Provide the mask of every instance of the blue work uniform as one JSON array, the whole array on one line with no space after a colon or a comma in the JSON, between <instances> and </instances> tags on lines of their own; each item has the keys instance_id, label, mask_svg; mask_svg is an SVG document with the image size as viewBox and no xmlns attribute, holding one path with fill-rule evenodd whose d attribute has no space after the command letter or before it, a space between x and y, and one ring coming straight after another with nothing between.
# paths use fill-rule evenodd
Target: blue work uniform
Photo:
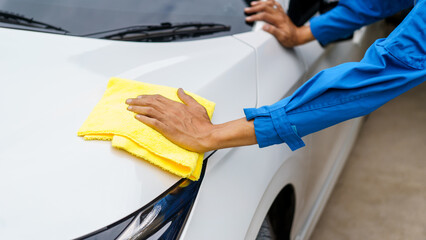
<instances>
[{"instance_id":1,"label":"blue work uniform","mask_svg":"<svg viewBox=\"0 0 426 240\"><path fill-rule=\"evenodd\" d=\"M366 0L362 1L346 0L341 0L335 8L325 14L312 19L310 23L311 30L316 39L322 44L326 44L332 41L349 36L356 29L413 6L411 11L399 26L386 38L377 40L367 51L363 59L359 62L346 63L321 71L309 80L290 96L272 105L255 108L244 109L247 120L254 119L254 126L257 141L260 147L264 147L285 142L293 151L305 145L301 138L302 137L349 119L368 114L392 99L425 81L426 77L426 0L419 0L415 2L411 0Z\"/></svg>"}]
</instances>

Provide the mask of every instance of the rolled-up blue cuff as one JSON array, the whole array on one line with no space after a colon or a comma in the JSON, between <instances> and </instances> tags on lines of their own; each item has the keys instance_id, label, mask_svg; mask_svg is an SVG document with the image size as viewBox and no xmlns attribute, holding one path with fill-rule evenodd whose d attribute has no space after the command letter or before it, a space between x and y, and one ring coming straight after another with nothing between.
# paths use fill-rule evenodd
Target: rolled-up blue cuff
<instances>
[{"instance_id":1,"label":"rolled-up blue cuff","mask_svg":"<svg viewBox=\"0 0 426 240\"><path fill-rule=\"evenodd\" d=\"M244 109L244 112L248 121L254 119L254 124L256 139L258 144L260 148L266 147L271 145L283 143L282 139L279 136L275 130L269 111L265 106L260 108L248 108Z\"/></svg>"},{"instance_id":2,"label":"rolled-up blue cuff","mask_svg":"<svg viewBox=\"0 0 426 240\"><path fill-rule=\"evenodd\" d=\"M248 121L260 116L265 117L270 117L270 114L268 109L267 109L266 106L259 108L246 108L245 107L244 112Z\"/></svg>"},{"instance_id":3,"label":"rolled-up blue cuff","mask_svg":"<svg viewBox=\"0 0 426 240\"><path fill-rule=\"evenodd\" d=\"M275 129L271 118L269 117L256 117L254 121L255 132L257 141L260 148L283 143L283 140L280 138Z\"/></svg>"},{"instance_id":4,"label":"rolled-up blue cuff","mask_svg":"<svg viewBox=\"0 0 426 240\"><path fill-rule=\"evenodd\" d=\"M251 108L244 109L245 114L248 121L254 119L254 125L256 137L259 147L263 148L271 145L278 144L285 142L293 151L304 146L306 146L297 133L296 127L289 122L284 107L280 108L270 111L268 107L265 106L257 109Z\"/></svg>"},{"instance_id":5,"label":"rolled-up blue cuff","mask_svg":"<svg viewBox=\"0 0 426 240\"><path fill-rule=\"evenodd\" d=\"M275 129L282 140L287 143L291 150L293 151L305 146L303 140L298 136L296 127L289 122L286 112L284 108L279 108L271 112L271 116Z\"/></svg>"}]
</instances>

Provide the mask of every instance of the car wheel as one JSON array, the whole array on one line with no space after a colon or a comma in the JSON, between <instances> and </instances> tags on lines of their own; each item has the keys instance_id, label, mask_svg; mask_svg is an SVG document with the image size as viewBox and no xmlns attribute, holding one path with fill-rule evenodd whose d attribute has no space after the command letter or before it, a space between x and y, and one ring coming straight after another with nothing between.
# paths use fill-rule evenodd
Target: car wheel
<instances>
[{"instance_id":1,"label":"car wheel","mask_svg":"<svg viewBox=\"0 0 426 240\"><path fill-rule=\"evenodd\" d=\"M256 240L272 240L276 239L273 232L272 226L268 218L269 217L265 217L265 218L257 235Z\"/></svg>"},{"instance_id":2,"label":"car wheel","mask_svg":"<svg viewBox=\"0 0 426 240\"><path fill-rule=\"evenodd\" d=\"M270 240L274 239L281 240L290 240L291 230L292 227L296 201L295 200L295 191L292 185L286 185L280 192L275 199L270 208L263 222L256 238L256 240Z\"/></svg>"}]
</instances>

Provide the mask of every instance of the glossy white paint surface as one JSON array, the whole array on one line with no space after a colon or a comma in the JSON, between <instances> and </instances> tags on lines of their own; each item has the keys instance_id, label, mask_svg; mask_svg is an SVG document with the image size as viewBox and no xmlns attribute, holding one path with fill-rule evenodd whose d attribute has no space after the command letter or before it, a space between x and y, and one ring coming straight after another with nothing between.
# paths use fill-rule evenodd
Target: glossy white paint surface
<instances>
[{"instance_id":1,"label":"glossy white paint surface","mask_svg":"<svg viewBox=\"0 0 426 240\"><path fill-rule=\"evenodd\" d=\"M269 34L261 30L252 32L235 35L235 37L251 46L255 49L257 58L257 75L258 97L258 106L269 105L284 97L297 83L304 73L305 71L303 61L298 57L293 49L283 48L278 42L278 41Z\"/></svg>"},{"instance_id":2,"label":"glossy white paint surface","mask_svg":"<svg viewBox=\"0 0 426 240\"><path fill-rule=\"evenodd\" d=\"M176 182L178 178L111 146L109 142L86 141L76 136L77 131L105 90L109 78L113 76L126 77L145 82L183 88L201 95L219 104L214 116L214 122L221 122L242 116L242 107L254 107L256 99L255 76L255 57L252 49L231 37L181 43L153 44L108 41L6 29L0 29L0 53L1 76L0 101L1 121L0 157L0 239L68 239L84 235L116 221L143 206Z\"/></svg>"}]
</instances>

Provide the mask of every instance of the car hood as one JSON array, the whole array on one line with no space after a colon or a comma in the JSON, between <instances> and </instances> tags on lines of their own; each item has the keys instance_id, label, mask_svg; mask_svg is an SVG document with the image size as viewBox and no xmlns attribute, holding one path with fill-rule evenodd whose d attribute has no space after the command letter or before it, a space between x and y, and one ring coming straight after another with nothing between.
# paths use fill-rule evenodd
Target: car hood
<instances>
[{"instance_id":1,"label":"car hood","mask_svg":"<svg viewBox=\"0 0 426 240\"><path fill-rule=\"evenodd\" d=\"M109 142L95 141L85 141L76 135L77 131L103 94L110 77L115 76L175 87L182 87L217 103L213 121L222 122L242 116L242 107L254 107L256 100L255 58L253 49L231 36L206 40L176 43L134 43L84 38L0 28L1 45L0 72L1 85L0 92L1 129L0 152L0 239L67 239L81 236L115 222L148 203L178 180L175 176L117 149L112 148ZM236 91L240 91L238 101L234 99Z\"/></svg>"}]
</instances>

